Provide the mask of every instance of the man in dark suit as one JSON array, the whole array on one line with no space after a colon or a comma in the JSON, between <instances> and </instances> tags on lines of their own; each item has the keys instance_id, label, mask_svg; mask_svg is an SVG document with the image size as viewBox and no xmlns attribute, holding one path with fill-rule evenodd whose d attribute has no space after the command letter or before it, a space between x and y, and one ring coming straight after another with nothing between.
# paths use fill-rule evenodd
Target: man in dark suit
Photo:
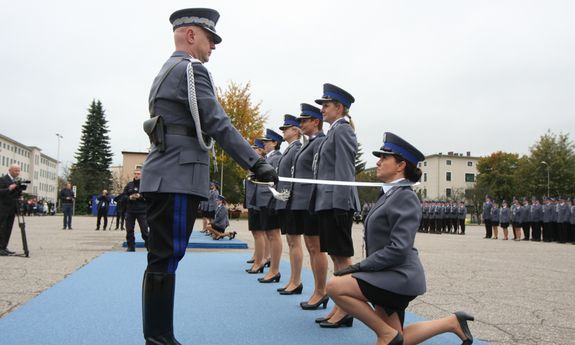
<instances>
[{"instance_id":1,"label":"man in dark suit","mask_svg":"<svg viewBox=\"0 0 575 345\"><path fill-rule=\"evenodd\" d=\"M95 230L99 230L100 228L101 220L102 216L104 219L103 230L107 230L106 229L108 222L108 218L107 218L110 202L111 200L108 194L107 190L103 190L101 195L97 197L97 226Z\"/></svg>"},{"instance_id":2,"label":"man in dark suit","mask_svg":"<svg viewBox=\"0 0 575 345\"><path fill-rule=\"evenodd\" d=\"M143 166L140 191L146 200L146 211L150 234L148 249L148 264L144 274L142 300L144 336L148 344L178 344L173 331L173 313L175 289L175 276L179 261L184 257L186 245L181 245L189 241L199 201L207 199L209 186L209 153L212 147L212 137L241 167L251 170L259 182L277 181L277 175L273 167L260 158L233 125L216 97L214 82L205 66L217 44L222 40L215 27L220 15L216 10L204 8L193 8L176 11L170 17L176 50L166 62L153 82L149 98L150 120L146 121L145 127L153 145Z\"/></svg>"},{"instance_id":3,"label":"man in dark suit","mask_svg":"<svg viewBox=\"0 0 575 345\"><path fill-rule=\"evenodd\" d=\"M1 177L0 180L0 256L6 256L14 254L14 252L10 251L7 247L11 234L16 212L17 212L19 191L16 183L16 179L19 175L21 170L19 165L14 164L9 167L8 174Z\"/></svg>"}]
</instances>

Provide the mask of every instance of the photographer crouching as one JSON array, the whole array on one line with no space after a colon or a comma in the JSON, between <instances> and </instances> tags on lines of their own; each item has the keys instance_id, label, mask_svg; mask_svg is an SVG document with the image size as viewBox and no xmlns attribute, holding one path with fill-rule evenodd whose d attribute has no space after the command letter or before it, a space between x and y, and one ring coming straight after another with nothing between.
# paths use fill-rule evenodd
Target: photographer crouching
<instances>
[{"instance_id":1,"label":"photographer crouching","mask_svg":"<svg viewBox=\"0 0 575 345\"><path fill-rule=\"evenodd\" d=\"M26 189L25 183L29 183L29 181L18 180L21 170L20 166L16 164L12 164L8 170L8 174L1 177L0 180L0 256L6 256L16 254L7 248L7 247L12 231L14 221L18 208L18 200L21 195L22 191Z\"/></svg>"}]
</instances>

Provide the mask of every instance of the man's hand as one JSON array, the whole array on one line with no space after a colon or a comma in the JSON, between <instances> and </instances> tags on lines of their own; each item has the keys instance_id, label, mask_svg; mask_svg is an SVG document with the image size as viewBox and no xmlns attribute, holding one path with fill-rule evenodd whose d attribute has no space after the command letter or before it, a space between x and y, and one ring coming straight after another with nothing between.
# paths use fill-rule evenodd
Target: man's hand
<instances>
[{"instance_id":1,"label":"man's hand","mask_svg":"<svg viewBox=\"0 0 575 345\"><path fill-rule=\"evenodd\" d=\"M257 181L264 182L274 182L276 185L278 182L278 177L276 172L274 168L268 163L264 159L260 158L250 169L255 175Z\"/></svg>"},{"instance_id":2,"label":"man's hand","mask_svg":"<svg viewBox=\"0 0 575 345\"><path fill-rule=\"evenodd\" d=\"M14 191L12 190L16 189L17 185L14 183L15 184L10 184L8 188L9 190L10 191Z\"/></svg>"},{"instance_id":3,"label":"man's hand","mask_svg":"<svg viewBox=\"0 0 575 345\"><path fill-rule=\"evenodd\" d=\"M339 270L335 272L334 273L335 276L341 276L361 271L360 265L361 264L357 263L353 265L351 265L343 269Z\"/></svg>"}]
</instances>

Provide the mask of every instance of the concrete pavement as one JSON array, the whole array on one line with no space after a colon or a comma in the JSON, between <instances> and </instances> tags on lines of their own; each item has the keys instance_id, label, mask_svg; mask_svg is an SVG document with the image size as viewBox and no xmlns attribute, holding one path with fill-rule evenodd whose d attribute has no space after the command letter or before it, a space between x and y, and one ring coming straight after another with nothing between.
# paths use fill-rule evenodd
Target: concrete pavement
<instances>
[{"instance_id":1,"label":"concrete pavement","mask_svg":"<svg viewBox=\"0 0 575 345\"><path fill-rule=\"evenodd\" d=\"M474 336L496 345L518 344L525 345L575 344L575 245L520 241L489 240L483 239L483 227L469 226L466 236L418 234L416 241L427 275L428 292L411 303L409 310L427 318L437 318L457 310L465 310L474 314L477 320L471 325ZM122 250L121 243L125 237L125 231L94 231L96 219L92 217L73 217L73 231L61 230L62 216L26 217L30 251L30 258L10 257L0 257L0 318L12 311L104 252ZM245 220L231 220L231 229L238 232L238 238L253 246L253 241ZM362 227L355 224L353 232L356 251L355 262L361 259ZM13 251L21 252L20 230L15 225L9 247ZM287 245L284 241L284 258L287 258ZM309 268L307 255L305 265Z\"/></svg>"}]
</instances>

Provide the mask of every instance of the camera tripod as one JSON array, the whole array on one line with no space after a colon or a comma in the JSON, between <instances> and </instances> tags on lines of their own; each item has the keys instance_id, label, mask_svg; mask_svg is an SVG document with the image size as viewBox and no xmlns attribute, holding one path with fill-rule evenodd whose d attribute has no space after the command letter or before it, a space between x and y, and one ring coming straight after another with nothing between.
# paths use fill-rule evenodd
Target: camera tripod
<instances>
[{"instance_id":1,"label":"camera tripod","mask_svg":"<svg viewBox=\"0 0 575 345\"><path fill-rule=\"evenodd\" d=\"M12 256L29 257L28 243L27 241L26 230L26 226L24 216L21 212L21 206L19 202L18 203L16 210L17 221L21 231L21 235L23 247L23 254L15 254Z\"/></svg>"}]
</instances>

